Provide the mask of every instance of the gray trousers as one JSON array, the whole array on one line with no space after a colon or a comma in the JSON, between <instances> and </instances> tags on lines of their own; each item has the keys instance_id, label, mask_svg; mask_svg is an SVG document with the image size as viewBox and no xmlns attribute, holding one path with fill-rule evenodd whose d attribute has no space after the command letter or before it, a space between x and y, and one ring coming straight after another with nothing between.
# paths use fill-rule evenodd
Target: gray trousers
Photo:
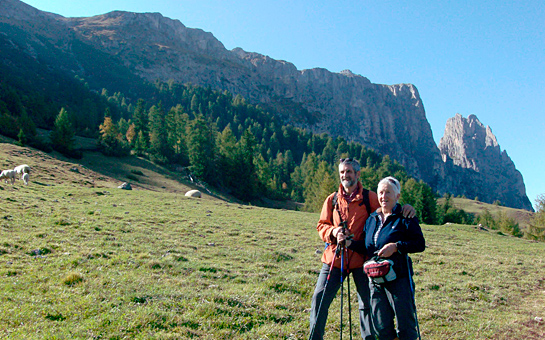
<instances>
[{"instance_id":1,"label":"gray trousers","mask_svg":"<svg viewBox=\"0 0 545 340\"><path fill-rule=\"evenodd\" d=\"M409 282L412 278L406 275L391 282L378 285L369 282L373 326L377 335L379 340L391 340L397 337L401 340L414 340L418 339L416 314L413 294ZM396 319L397 329L394 323L394 317Z\"/></svg>"},{"instance_id":2,"label":"gray trousers","mask_svg":"<svg viewBox=\"0 0 545 340\"><path fill-rule=\"evenodd\" d=\"M333 268L327 287L325 287L327 277L329 273L330 266L324 263L318 278L312 300L310 319L310 329L311 335L314 327L313 340L319 340L323 339L329 308L339 289L341 284L341 270L338 268ZM360 328L362 339L369 340L375 340L372 329L370 311L368 279L362 268L350 270L357 290L359 310Z\"/></svg>"}]
</instances>

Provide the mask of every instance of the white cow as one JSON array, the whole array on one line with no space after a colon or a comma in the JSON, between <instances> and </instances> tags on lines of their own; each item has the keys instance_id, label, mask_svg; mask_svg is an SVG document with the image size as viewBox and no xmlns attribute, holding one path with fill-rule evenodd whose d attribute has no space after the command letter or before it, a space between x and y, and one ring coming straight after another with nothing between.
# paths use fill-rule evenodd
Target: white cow
<instances>
[{"instance_id":1,"label":"white cow","mask_svg":"<svg viewBox=\"0 0 545 340\"><path fill-rule=\"evenodd\" d=\"M11 179L11 184L13 185L15 181L16 173L16 171L14 170L3 170L0 174L0 180L3 179L7 185L9 179L10 181Z\"/></svg>"}]
</instances>

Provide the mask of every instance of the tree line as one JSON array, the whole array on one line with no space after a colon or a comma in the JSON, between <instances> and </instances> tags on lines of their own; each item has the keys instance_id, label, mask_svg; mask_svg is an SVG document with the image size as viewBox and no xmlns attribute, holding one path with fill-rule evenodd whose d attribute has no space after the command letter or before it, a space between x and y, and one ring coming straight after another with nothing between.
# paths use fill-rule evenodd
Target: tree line
<instances>
[{"instance_id":1,"label":"tree line","mask_svg":"<svg viewBox=\"0 0 545 340\"><path fill-rule=\"evenodd\" d=\"M120 91L110 95L107 90L89 94L75 110L62 107L54 119L34 116L36 109L30 95L23 95L7 85L0 85L0 133L16 138L22 144L27 144L44 149L53 148L72 157L80 156L74 148L74 134L98 138L98 148L107 156L126 156L132 153L165 165L183 167L195 178L247 202L264 198L302 202L306 211L319 211L326 196L338 188L337 164L341 157L355 157L362 164L361 181L364 186L374 191L381 178L392 175L402 182L401 202L413 205L416 209L420 220L429 224L440 224L448 222L472 224L478 222L476 217L454 207L448 198L441 204L437 203L437 195L430 186L409 176L404 167L387 155L382 155L358 143L347 141L341 137L334 138L325 134L315 134L303 129L285 124L274 114L262 107L250 104L241 96L197 86L155 82L154 96L147 99L129 100ZM36 125L52 130L49 140L40 140L36 133ZM94 107L93 113L88 115L87 107ZM98 114L98 108L104 109Z\"/></svg>"}]
</instances>

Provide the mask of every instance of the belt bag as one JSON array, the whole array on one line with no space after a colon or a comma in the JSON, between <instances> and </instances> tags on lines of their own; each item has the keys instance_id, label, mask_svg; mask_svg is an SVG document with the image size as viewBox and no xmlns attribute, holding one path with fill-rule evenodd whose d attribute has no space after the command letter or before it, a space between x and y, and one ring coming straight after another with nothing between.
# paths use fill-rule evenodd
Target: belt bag
<instances>
[{"instance_id":1,"label":"belt bag","mask_svg":"<svg viewBox=\"0 0 545 340\"><path fill-rule=\"evenodd\" d=\"M396 279L396 275L393 269L393 260L385 259L377 257L373 257L373 258L365 262L363 266L364 271L372 282L379 284L392 281Z\"/></svg>"}]
</instances>

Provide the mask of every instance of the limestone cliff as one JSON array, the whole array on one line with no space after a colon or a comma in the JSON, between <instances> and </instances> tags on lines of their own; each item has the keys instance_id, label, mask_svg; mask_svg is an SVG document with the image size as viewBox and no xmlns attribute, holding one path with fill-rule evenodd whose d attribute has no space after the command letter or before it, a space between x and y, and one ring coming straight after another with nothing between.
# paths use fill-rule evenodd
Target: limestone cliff
<instances>
[{"instance_id":1,"label":"limestone cliff","mask_svg":"<svg viewBox=\"0 0 545 340\"><path fill-rule=\"evenodd\" d=\"M211 34L201 30L187 28L179 21L166 18L156 13L143 13L114 12L89 18L70 18L65 21L80 38L100 49L123 60L124 64L149 81L162 80L196 84L229 91L243 96L252 102L266 107L280 114L287 123L295 124L319 133L326 132L334 136L341 136L351 141L356 141L392 157L408 168L411 174L428 182L436 181L440 155L432 137L431 128L425 116L424 108L416 87L410 84L388 85L373 84L366 78L348 71L334 73L322 68L298 71L292 63L272 59L261 54L246 52L239 48L229 51Z\"/></svg>"},{"instance_id":2,"label":"limestone cliff","mask_svg":"<svg viewBox=\"0 0 545 340\"><path fill-rule=\"evenodd\" d=\"M526 195L525 188L522 176L506 152L501 150L496 138L489 126L484 126L475 115L470 115L464 119L459 113L454 116L447 121L444 134L440 141L439 147L442 158L445 163L445 177L441 185L443 191L462 194L469 198L479 197L480 199L494 197L506 206L523 208L532 211L532 205Z\"/></svg>"}]
</instances>

